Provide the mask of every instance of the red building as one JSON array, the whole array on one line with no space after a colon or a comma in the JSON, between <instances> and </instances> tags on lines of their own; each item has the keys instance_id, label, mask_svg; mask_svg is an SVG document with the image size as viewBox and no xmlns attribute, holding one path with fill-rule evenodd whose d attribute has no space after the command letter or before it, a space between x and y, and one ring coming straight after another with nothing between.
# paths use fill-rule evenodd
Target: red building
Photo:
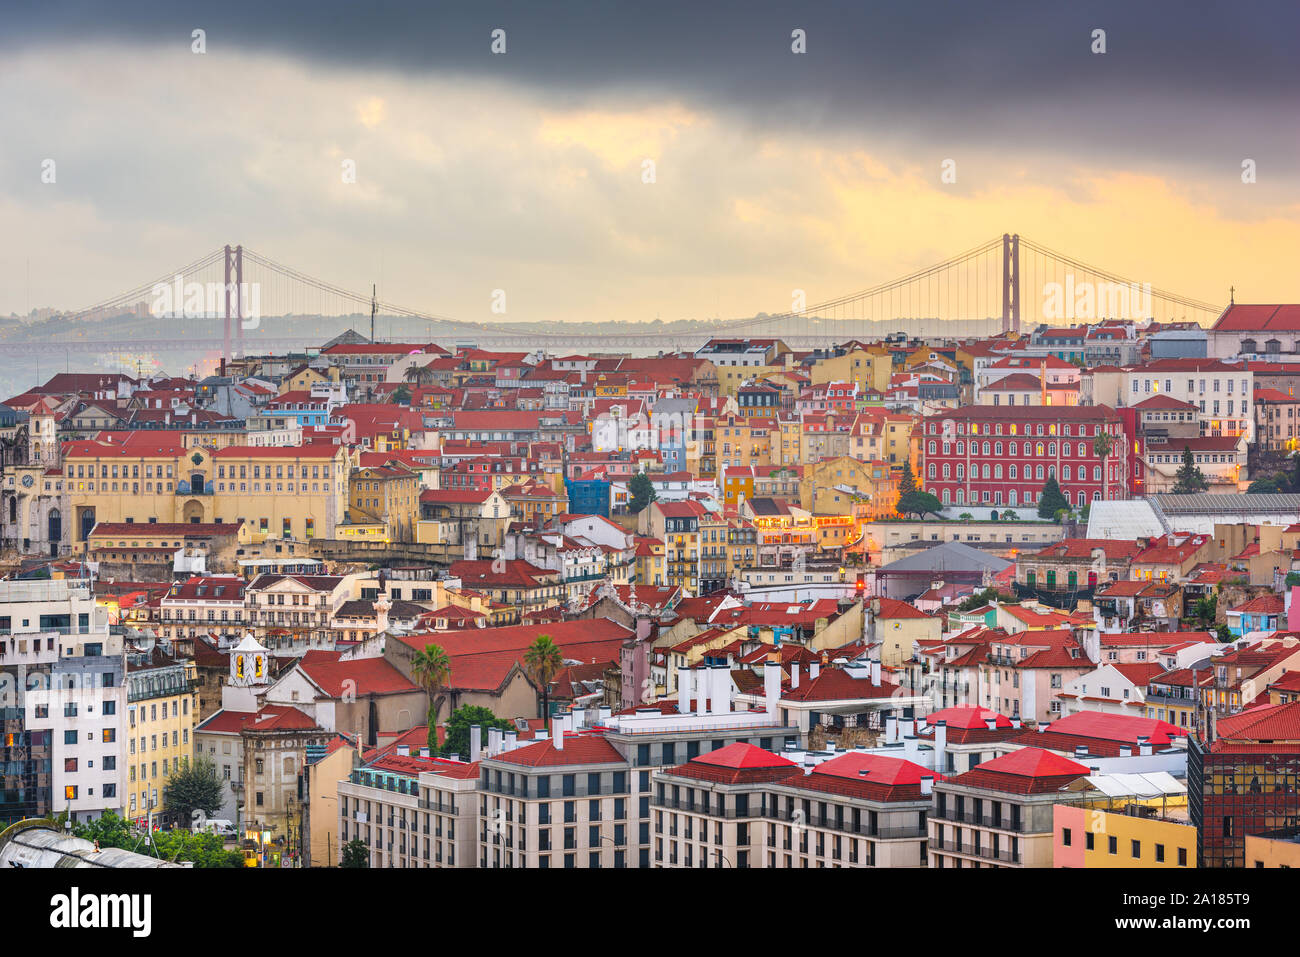
<instances>
[{"instance_id":1,"label":"red building","mask_svg":"<svg viewBox=\"0 0 1300 957\"><path fill-rule=\"evenodd\" d=\"M1130 497L1132 469L1130 463L1133 441L1119 412L1107 406L1039 407L974 406L933 414L924 419L922 487L950 506L1026 507L1036 505L1047 477L1054 475L1072 506L1081 507L1093 501ZM1095 449L1096 436L1103 430L1111 436L1111 452L1104 462Z\"/></svg>"}]
</instances>

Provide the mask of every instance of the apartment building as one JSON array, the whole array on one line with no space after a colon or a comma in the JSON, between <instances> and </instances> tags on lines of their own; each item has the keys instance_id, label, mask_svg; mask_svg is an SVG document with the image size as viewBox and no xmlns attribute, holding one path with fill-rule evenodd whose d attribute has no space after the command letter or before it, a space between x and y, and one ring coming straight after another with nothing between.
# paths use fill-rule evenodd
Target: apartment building
<instances>
[{"instance_id":1,"label":"apartment building","mask_svg":"<svg viewBox=\"0 0 1300 957\"><path fill-rule=\"evenodd\" d=\"M164 788L167 780L194 753L193 731L198 722L199 711L197 671L193 660L175 659L155 646L150 652L127 655L126 701L127 719L127 815L134 818L144 817L151 807L155 816L166 812Z\"/></svg>"},{"instance_id":2,"label":"apartment building","mask_svg":"<svg viewBox=\"0 0 1300 957\"><path fill-rule=\"evenodd\" d=\"M250 622L245 606L245 581L237 576L193 576L185 581L174 583L159 601L158 622L158 634L168 639L212 634L225 635L241 633Z\"/></svg>"},{"instance_id":3,"label":"apartment building","mask_svg":"<svg viewBox=\"0 0 1300 957\"><path fill-rule=\"evenodd\" d=\"M934 784L934 806L929 819L928 855L930 868L1002 868L1051 867L1053 860L1054 808L1063 787L1089 774L1089 767L1040 748L1025 747Z\"/></svg>"},{"instance_id":4,"label":"apartment building","mask_svg":"<svg viewBox=\"0 0 1300 957\"><path fill-rule=\"evenodd\" d=\"M0 581L0 693L0 721L4 721L0 738L0 822L47 815L56 809L53 791L54 732L53 719L42 719L42 727L34 728L28 722L35 719L35 701L30 708L27 696L29 687L51 687L54 671L65 650L64 639L84 636L94 643L107 629L106 611L96 607L88 580L57 580L49 581Z\"/></svg>"},{"instance_id":5,"label":"apartment building","mask_svg":"<svg viewBox=\"0 0 1300 957\"><path fill-rule=\"evenodd\" d=\"M1030 506L1037 502L1046 479L1055 477L1071 505L1081 508L1096 500L1127 497L1129 488L1129 446L1120 415L1107 406L1050 407L1004 407L982 406L951 410L925 417L923 435L924 474L917 483L947 505ZM1104 461L1097 454L1096 439L1102 432L1111 438L1111 451Z\"/></svg>"},{"instance_id":6,"label":"apartment building","mask_svg":"<svg viewBox=\"0 0 1300 957\"><path fill-rule=\"evenodd\" d=\"M852 750L819 762L809 753L804 766L750 744L735 743L655 774L655 867L925 867L926 814L930 808L933 773L906 759Z\"/></svg>"}]
</instances>

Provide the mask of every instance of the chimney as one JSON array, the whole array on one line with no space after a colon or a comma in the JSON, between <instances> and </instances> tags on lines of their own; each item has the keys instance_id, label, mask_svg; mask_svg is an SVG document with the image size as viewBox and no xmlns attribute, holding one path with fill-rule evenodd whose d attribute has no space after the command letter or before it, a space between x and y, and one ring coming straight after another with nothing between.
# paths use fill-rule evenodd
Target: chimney
<instances>
[{"instance_id":1,"label":"chimney","mask_svg":"<svg viewBox=\"0 0 1300 957\"><path fill-rule=\"evenodd\" d=\"M517 731L513 730L507 730L504 736L504 744L503 751L512 751L517 748Z\"/></svg>"},{"instance_id":2,"label":"chimney","mask_svg":"<svg viewBox=\"0 0 1300 957\"><path fill-rule=\"evenodd\" d=\"M897 715L891 713L886 718L886 730L885 743L892 744L899 742L899 728Z\"/></svg>"},{"instance_id":3,"label":"chimney","mask_svg":"<svg viewBox=\"0 0 1300 957\"><path fill-rule=\"evenodd\" d=\"M719 709L720 713L729 713L732 709L732 682L730 668L725 665L717 667L717 677L719 686L719 694L721 703Z\"/></svg>"},{"instance_id":4,"label":"chimney","mask_svg":"<svg viewBox=\"0 0 1300 957\"><path fill-rule=\"evenodd\" d=\"M791 684L792 688L799 688L799 665L797 661L792 663L791 670Z\"/></svg>"},{"instance_id":5,"label":"chimney","mask_svg":"<svg viewBox=\"0 0 1300 957\"><path fill-rule=\"evenodd\" d=\"M1011 721L1011 725L1013 729L1021 729L1021 720L1019 716L1014 716L1010 719Z\"/></svg>"},{"instance_id":6,"label":"chimney","mask_svg":"<svg viewBox=\"0 0 1300 957\"><path fill-rule=\"evenodd\" d=\"M481 736L482 732L481 725L470 725L469 731L470 739L470 752L469 759L472 764L480 760L481 742Z\"/></svg>"},{"instance_id":7,"label":"chimney","mask_svg":"<svg viewBox=\"0 0 1300 957\"><path fill-rule=\"evenodd\" d=\"M554 746L558 750L562 750L564 746L565 733L567 729L568 715L557 715L552 722Z\"/></svg>"},{"instance_id":8,"label":"chimney","mask_svg":"<svg viewBox=\"0 0 1300 957\"><path fill-rule=\"evenodd\" d=\"M927 774L920 777L920 792L923 797L932 795L935 776L931 774Z\"/></svg>"},{"instance_id":9,"label":"chimney","mask_svg":"<svg viewBox=\"0 0 1300 957\"><path fill-rule=\"evenodd\" d=\"M934 770L939 773L946 769L945 757L946 745L946 720L941 719L935 723L933 744L934 756Z\"/></svg>"},{"instance_id":10,"label":"chimney","mask_svg":"<svg viewBox=\"0 0 1300 957\"><path fill-rule=\"evenodd\" d=\"M502 733L501 729L495 728L489 728L488 735L488 756L492 757L500 753L502 749Z\"/></svg>"},{"instance_id":11,"label":"chimney","mask_svg":"<svg viewBox=\"0 0 1300 957\"><path fill-rule=\"evenodd\" d=\"M809 675L810 681L818 678L820 671L820 662L815 660L809 664Z\"/></svg>"},{"instance_id":12,"label":"chimney","mask_svg":"<svg viewBox=\"0 0 1300 957\"><path fill-rule=\"evenodd\" d=\"M678 667L678 709L681 714L691 714L692 690L692 671L687 667Z\"/></svg>"},{"instance_id":13,"label":"chimney","mask_svg":"<svg viewBox=\"0 0 1300 957\"><path fill-rule=\"evenodd\" d=\"M584 707L573 707L573 719L574 723L573 730L578 731L585 727L587 709Z\"/></svg>"},{"instance_id":14,"label":"chimney","mask_svg":"<svg viewBox=\"0 0 1300 957\"><path fill-rule=\"evenodd\" d=\"M870 663L871 673L871 682L873 687L880 687L881 683L881 663L879 658L873 658Z\"/></svg>"},{"instance_id":15,"label":"chimney","mask_svg":"<svg viewBox=\"0 0 1300 957\"><path fill-rule=\"evenodd\" d=\"M612 709L608 706L603 705L599 707L598 712L599 721L601 725L606 725L612 717Z\"/></svg>"},{"instance_id":16,"label":"chimney","mask_svg":"<svg viewBox=\"0 0 1300 957\"><path fill-rule=\"evenodd\" d=\"M419 756L422 758L430 758L430 749L427 747L423 747L419 749Z\"/></svg>"},{"instance_id":17,"label":"chimney","mask_svg":"<svg viewBox=\"0 0 1300 957\"><path fill-rule=\"evenodd\" d=\"M460 762L460 756L457 752L450 755L450 760L454 762Z\"/></svg>"},{"instance_id":18,"label":"chimney","mask_svg":"<svg viewBox=\"0 0 1300 957\"><path fill-rule=\"evenodd\" d=\"M988 731L992 732L996 730L997 724L996 717L990 717L985 717L985 723Z\"/></svg>"},{"instance_id":19,"label":"chimney","mask_svg":"<svg viewBox=\"0 0 1300 957\"><path fill-rule=\"evenodd\" d=\"M1043 733L1047 732L1050 727L1051 722L1043 722L1038 725L1038 732Z\"/></svg>"},{"instance_id":20,"label":"chimney","mask_svg":"<svg viewBox=\"0 0 1300 957\"><path fill-rule=\"evenodd\" d=\"M397 746L397 754L400 756L410 756L410 749L409 745L402 744Z\"/></svg>"},{"instance_id":21,"label":"chimney","mask_svg":"<svg viewBox=\"0 0 1300 957\"><path fill-rule=\"evenodd\" d=\"M1129 745L1121 745L1119 750L1121 757L1130 757L1133 753L1133 747Z\"/></svg>"},{"instance_id":22,"label":"chimney","mask_svg":"<svg viewBox=\"0 0 1300 957\"><path fill-rule=\"evenodd\" d=\"M765 708L769 715L775 715L777 710L777 704L780 696L781 680L780 665L769 660L764 666L764 690Z\"/></svg>"},{"instance_id":23,"label":"chimney","mask_svg":"<svg viewBox=\"0 0 1300 957\"><path fill-rule=\"evenodd\" d=\"M1142 755L1150 755L1154 752L1148 736L1142 735L1137 737L1137 742L1139 749L1139 753Z\"/></svg>"},{"instance_id":24,"label":"chimney","mask_svg":"<svg viewBox=\"0 0 1300 957\"><path fill-rule=\"evenodd\" d=\"M535 732L535 741L544 741L549 740L549 733L546 729L542 729Z\"/></svg>"},{"instance_id":25,"label":"chimney","mask_svg":"<svg viewBox=\"0 0 1300 957\"><path fill-rule=\"evenodd\" d=\"M903 737L904 756L909 760L915 758L919 748L919 739L915 734L910 734Z\"/></svg>"},{"instance_id":26,"label":"chimney","mask_svg":"<svg viewBox=\"0 0 1300 957\"><path fill-rule=\"evenodd\" d=\"M1080 745L1075 748L1074 755L1076 759L1089 756L1089 748L1085 745Z\"/></svg>"}]
</instances>

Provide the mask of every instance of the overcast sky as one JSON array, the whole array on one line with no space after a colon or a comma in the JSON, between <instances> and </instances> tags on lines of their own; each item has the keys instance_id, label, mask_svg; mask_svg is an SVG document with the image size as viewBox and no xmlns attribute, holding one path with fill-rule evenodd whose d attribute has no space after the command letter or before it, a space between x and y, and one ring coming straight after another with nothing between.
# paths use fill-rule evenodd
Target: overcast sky
<instances>
[{"instance_id":1,"label":"overcast sky","mask_svg":"<svg viewBox=\"0 0 1300 957\"><path fill-rule=\"evenodd\" d=\"M156 277L229 241L352 289L379 282L381 298L456 318L489 321L492 290L506 289L510 321L703 318L787 309L793 287L815 302L903 274L1010 230L1138 280L1217 304L1235 284L1239 301L1296 301L1300 249L1300 4L987 4L931 2L761 4L637 3L398 4L353 2L180 4L49 2L7 14L0 46L0 314L40 305L75 309ZM793 29L806 30L807 53L791 53ZM491 54L493 29L505 29L506 54ZM206 54L191 52L193 29L206 31ZM1242 183L1243 160L1255 160L1258 182ZM1093 30L1105 29L1106 53L1093 53ZM941 182L943 161L955 162L956 183ZM56 182L42 183L44 160L55 160ZM342 182L343 161L355 162L356 183ZM646 160L654 162L655 182L642 182Z\"/></svg>"}]
</instances>

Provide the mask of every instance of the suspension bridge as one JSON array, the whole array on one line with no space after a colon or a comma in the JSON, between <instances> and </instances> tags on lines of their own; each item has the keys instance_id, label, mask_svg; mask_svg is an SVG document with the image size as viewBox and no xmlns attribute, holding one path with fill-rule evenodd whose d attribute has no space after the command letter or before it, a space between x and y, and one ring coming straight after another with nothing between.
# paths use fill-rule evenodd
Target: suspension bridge
<instances>
[{"instance_id":1,"label":"suspension bridge","mask_svg":"<svg viewBox=\"0 0 1300 957\"><path fill-rule=\"evenodd\" d=\"M244 246L225 246L150 281L57 319L77 331L66 337L55 333L39 342L0 342L0 355L70 354L136 347L156 352L203 351L223 356L307 350L330 338L314 327L323 318L342 318L366 338L383 338L384 325L399 319L404 341L471 342L482 348L557 349L592 348L615 352L640 348L695 349L710 337L780 338L800 349L899 332L928 337L971 337L1109 319L1209 324L1221 314L1223 307L1165 291L1084 262L1016 234L1008 233L909 274L851 293L771 313L728 320L703 321L682 331L647 323L626 323L625 330L610 335L553 323L547 331L517 323L467 321L393 303L370 292L345 289ZM421 334L409 334L413 322Z\"/></svg>"}]
</instances>

